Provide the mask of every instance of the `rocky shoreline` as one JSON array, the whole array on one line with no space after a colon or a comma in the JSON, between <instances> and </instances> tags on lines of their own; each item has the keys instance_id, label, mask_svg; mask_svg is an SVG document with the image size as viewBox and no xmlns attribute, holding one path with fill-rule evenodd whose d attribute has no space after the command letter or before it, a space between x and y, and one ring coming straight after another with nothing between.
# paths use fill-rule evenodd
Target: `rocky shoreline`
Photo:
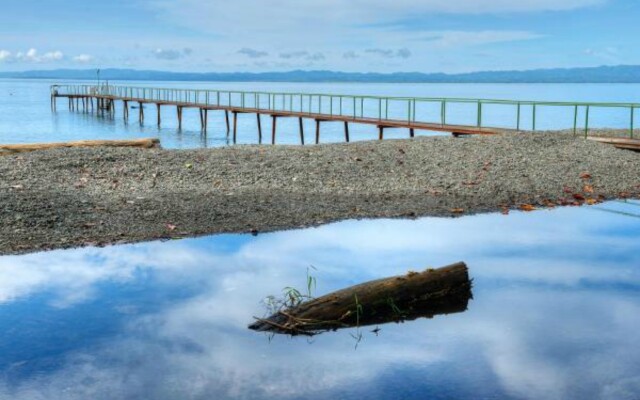
<instances>
[{"instance_id":1,"label":"rocky shoreline","mask_svg":"<svg viewBox=\"0 0 640 400\"><path fill-rule=\"evenodd\" d=\"M640 154L566 135L535 133L462 138L438 137L312 146L239 146L215 149L179 150L110 148L60 149L0 157L0 255L88 245L101 245L226 232L261 232L316 225L341 219L387 217L456 216L482 212L506 212L510 209L530 209L560 205L582 205L620 197L640 197Z\"/></svg>"}]
</instances>

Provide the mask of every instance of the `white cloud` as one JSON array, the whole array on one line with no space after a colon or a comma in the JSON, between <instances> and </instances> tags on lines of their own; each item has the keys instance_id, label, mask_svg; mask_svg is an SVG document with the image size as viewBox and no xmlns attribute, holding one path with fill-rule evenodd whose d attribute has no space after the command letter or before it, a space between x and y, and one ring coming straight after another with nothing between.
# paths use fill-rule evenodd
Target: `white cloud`
<instances>
[{"instance_id":1,"label":"white cloud","mask_svg":"<svg viewBox=\"0 0 640 400\"><path fill-rule=\"evenodd\" d=\"M44 62L59 61L63 59L64 59L64 54L60 51L52 51L54 52L49 52L40 57L40 62Z\"/></svg>"},{"instance_id":2,"label":"white cloud","mask_svg":"<svg viewBox=\"0 0 640 400\"><path fill-rule=\"evenodd\" d=\"M283 59L292 59L305 60L311 62L322 61L326 59L325 55L320 52L311 53L307 51L293 51L291 52L279 53L279 57Z\"/></svg>"},{"instance_id":3,"label":"white cloud","mask_svg":"<svg viewBox=\"0 0 640 400\"><path fill-rule=\"evenodd\" d=\"M309 55L309 52L305 51L294 51L290 52L280 53L279 56L280 58L287 59L301 58Z\"/></svg>"},{"instance_id":4,"label":"white cloud","mask_svg":"<svg viewBox=\"0 0 640 400\"><path fill-rule=\"evenodd\" d=\"M406 48L402 48L397 50L387 49L374 48L372 49L366 49L365 52L366 53L378 55L387 58L401 58L405 59L410 58L412 54L410 50Z\"/></svg>"},{"instance_id":5,"label":"white cloud","mask_svg":"<svg viewBox=\"0 0 640 400\"><path fill-rule=\"evenodd\" d=\"M343 53L343 58L346 59L355 59L359 58L359 55L354 51L348 51Z\"/></svg>"},{"instance_id":6,"label":"white cloud","mask_svg":"<svg viewBox=\"0 0 640 400\"><path fill-rule=\"evenodd\" d=\"M619 62L619 52L618 48L614 47L607 47L603 49L595 49L589 48L584 50L583 53L586 55L608 61L609 62Z\"/></svg>"},{"instance_id":7,"label":"white cloud","mask_svg":"<svg viewBox=\"0 0 640 400\"><path fill-rule=\"evenodd\" d=\"M485 31L430 31L424 32L415 40L422 40L426 41L432 45L439 47L447 47L474 46L495 43L529 40L540 38L544 36L533 32L523 31L507 31L487 30Z\"/></svg>"},{"instance_id":8,"label":"white cloud","mask_svg":"<svg viewBox=\"0 0 640 400\"><path fill-rule=\"evenodd\" d=\"M0 62L7 62L12 61L13 58L12 53L6 50L0 50Z\"/></svg>"},{"instance_id":9,"label":"white cloud","mask_svg":"<svg viewBox=\"0 0 640 400\"><path fill-rule=\"evenodd\" d=\"M392 24L403 18L414 18L422 14L446 13L457 14L494 14L569 10L601 4L606 0L523 0L519 1L507 0L460 0L456 1L428 0L399 0L391 2L386 0L309 0L302 2L295 0L278 0L276 7L273 3L254 0L239 0L232 2L214 2L199 0L148 0L154 8L174 23L183 23L201 30L231 37L246 35L258 40L257 33L270 36L279 32L290 36L288 40L295 40L297 36L307 37L311 34L319 34L325 37L338 35L341 33L330 30L336 27L353 27L368 23L383 23ZM274 14L277 9L277 29L273 29Z\"/></svg>"},{"instance_id":10,"label":"white cloud","mask_svg":"<svg viewBox=\"0 0 640 400\"><path fill-rule=\"evenodd\" d=\"M58 50L54 51L50 51L43 54L40 54L38 50L34 48L30 48L28 51L19 51L15 54L7 50L0 50L0 62L10 62L31 63L40 64L60 62L65 60L66 58L63 52ZM87 54L81 54L70 58L74 62L84 64L94 61L94 57Z\"/></svg>"},{"instance_id":11,"label":"white cloud","mask_svg":"<svg viewBox=\"0 0 640 400\"><path fill-rule=\"evenodd\" d=\"M176 60L182 57L183 53L181 51L172 49L167 49L157 48L153 53L156 58L163 60Z\"/></svg>"},{"instance_id":12,"label":"white cloud","mask_svg":"<svg viewBox=\"0 0 640 400\"><path fill-rule=\"evenodd\" d=\"M13 61L27 63L48 63L61 61L65 58L64 54L60 51L53 51L45 53L41 55L36 48L31 48L25 52L21 51L17 52L14 56L11 52L4 50L0 52L0 61L13 62Z\"/></svg>"},{"instance_id":13,"label":"white cloud","mask_svg":"<svg viewBox=\"0 0 640 400\"><path fill-rule=\"evenodd\" d=\"M268 52L257 50L250 48L242 48L236 53L244 55L250 58L259 58L266 57L270 54Z\"/></svg>"},{"instance_id":14,"label":"white cloud","mask_svg":"<svg viewBox=\"0 0 640 400\"><path fill-rule=\"evenodd\" d=\"M73 61L78 63L85 64L94 61L94 57L90 55L86 54L83 54L73 57Z\"/></svg>"},{"instance_id":15,"label":"white cloud","mask_svg":"<svg viewBox=\"0 0 640 400\"><path fill-rule=\"evenodd\" d=\"M16 59L20 61L33 61L35 62L37 58L37 50L33 48L32 48L25 52L21 52L21 51L16 54Z\"/></svg>"},{"instance_id":16,"label":"white cloud","mask_svg":"<svg viewBox=\"0 0 640 400\"><path fill-rule=\"evenodd\" d=\"M408 27L400 22L406 19L417 20L424 16L432 16L437 13L467 14L468 19L486 13L519 13L541 11L561 11L600 4L603 0L531 1L493 0L481 1L400 0L392 2L385 0L310 0L303 2L291 0L278 0L276 4L251 0L240 0L232 2L209 2L201 0L148 0L160 18L171 24L188 24L189 28L219 38L217 50L220 55L226 54L225 62L236 67L249 67L246 58L266 58L272 54L289 61L290 67L303 67L314 61L326 60L333 69L361 67L373 70L404 69L410 67L401 61L410 57L414 60L413 69L430 69L441 62L434 60L450 60L452 57L435 56L434 51L451 52L461 47L534 39L543 36L535 32L512 30L476 30L477 24L467 24L468 30L461 31L449 30L430 31L417 24ZM367 57L356 57L365 54L365 49L379 49L384 62L372 64ZM237 43L250 43L251 47L238 51ZM314 54L310 59L305 58L305 53ZM277 17L277 29L274 29L274 21Z\"/></svg>"}]
</instances>

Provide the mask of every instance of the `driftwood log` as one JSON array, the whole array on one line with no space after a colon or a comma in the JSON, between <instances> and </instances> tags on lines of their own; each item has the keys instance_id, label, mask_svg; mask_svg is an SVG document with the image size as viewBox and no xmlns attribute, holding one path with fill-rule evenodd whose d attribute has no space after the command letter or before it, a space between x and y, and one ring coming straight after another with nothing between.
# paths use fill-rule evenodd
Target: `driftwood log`
<instances>
[{"instance_id":1,"label":"driftwood log","mask_svg":"<svg viewBox=\"0 0 640 400\"><path fill-rule=\"evenodd\" d=\"M4 145L0 145L0 155L5 155L57 148L86 147L126 147L149 148L160 148L160 143L159 139L153 138L144 138L146 139L122 140L88 140L67 142L53 143L16 144Z\"/></svg>"},{"instance_id":2,"label":"driftwood log","mask_svg":"<svg viewBox=\"0 0 640 400\"><path fill-rule=\"evenodd\" d=\"M587 139L594 141L607 144L612 144L617 148L638 151L640 151L640 139L620 138L595 137L594 137L590 137Z\"/></svg>"},{"instance_id":3,"label":"driftwood log","mask_svg":"<svg viewBox=\"0 0 640 400\"><path fill-rule=\"evenodd\" d=\"M472 296L471 285L466 264L462 262L438 269L429 269L421 273L411 272L406 275L371 281L334 292L287 309L281 310L266 318L258 318L248 328L254 330L293 335L313 335L327 331L344 328L376 325L392 322L400 322L422 318L431 318L436 315L456 313L465 311Z\"/></svg>"}]
</instances>

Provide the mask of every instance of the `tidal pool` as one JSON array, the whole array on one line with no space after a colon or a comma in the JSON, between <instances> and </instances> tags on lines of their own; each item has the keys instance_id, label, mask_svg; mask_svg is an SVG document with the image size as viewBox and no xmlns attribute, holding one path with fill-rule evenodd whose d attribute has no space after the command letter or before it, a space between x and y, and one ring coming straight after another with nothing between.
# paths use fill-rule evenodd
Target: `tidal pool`
<instances>
[{"instance_id":1,"label":"tidal pool","mask_svg":"<svg viewBox=\"0 0 640 400\"><path fill-rule=\"evenodd\" d=\"M640 201L618 202L597 206L522 213L479 215L455 219L381 220L347 221L308 229L257 235L224 235L184 240L0 257L0 399L327 399L639 399L640 391ZM472 299L466 312L398 324L381 325L377 334L364 327L358 347L350 329L312 337L269 336L248 330L247 325L266 312L260 301L268 295L280 295L284 286L306 288L307 270L313 265L318 295L366 281L465 260L474 283Z\"/></svg>"}]
</instances>

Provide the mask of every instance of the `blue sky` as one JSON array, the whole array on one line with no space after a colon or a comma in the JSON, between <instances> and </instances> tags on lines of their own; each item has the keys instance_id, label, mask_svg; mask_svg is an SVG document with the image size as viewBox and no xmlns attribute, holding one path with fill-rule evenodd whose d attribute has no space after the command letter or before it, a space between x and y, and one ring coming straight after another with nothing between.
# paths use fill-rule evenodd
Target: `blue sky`
<instances>
[{"instance_id":1,"label":"blue sky","mask_svg":"<svg viewBox=\"0 0 640 400\"><path fill-rule=\"evenodd\" d=\"M112 0L108 1L80 0L24 0L6 2L0 15L0 70L110 67L183 71L278 71L296 69L323 69L385 72L398 71L449 72L633 64L640 64L640 52L635 41L640 35L640 1L634 0L270 0Z\"/></svg>"}]
</instances>

